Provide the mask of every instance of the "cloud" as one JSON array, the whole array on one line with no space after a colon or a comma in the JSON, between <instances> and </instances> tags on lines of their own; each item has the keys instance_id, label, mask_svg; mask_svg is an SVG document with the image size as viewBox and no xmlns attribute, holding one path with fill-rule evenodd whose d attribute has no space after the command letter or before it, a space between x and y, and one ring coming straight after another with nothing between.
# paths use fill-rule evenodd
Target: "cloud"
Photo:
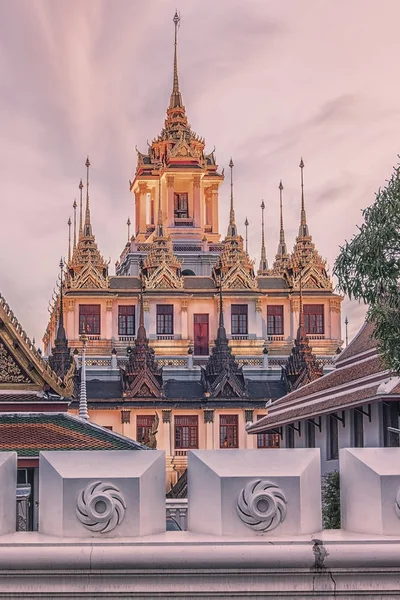
<instances>
[{"instance_id":1,"label":"cloud","mask_svg":"<svg viewBox=\"0 0 400 600\"><path fill-rule=\"evenodd\" d=\"M376 3L362 0L327 2L309 0L307 12L297 0L276 3L263 0L207 0L179 4L182 18L179 34L179 75L183 97L193 129L206 138L207 148L215 146L221 168L234 158L236 214L239 230L244 234L244 219L249 218L250 253L259 261L261 197L266 201L267 255L272 263L278 242L279 214L278 180L283 179L286 238L290 249L298 229L300 205L299 156L304 155L307 217L318 250L332 266L339 247L361 221L361 208L373 203L375 191L389 175L399 150L400 126L397 102L400 84L392 74L393 57L400 53L400 40L396 29L400 16L398 0L386 0L384 13ZM37 0L30 2L17 1L4 3L0 29L0 112L2 176L0 180L0 288L31 335L39 341L47 323L47 306L57 274L59 258L67 254L68 222L80 177L85 175L84 161L89 153L91 162L91 205L94 232L103 255L114 263L125 245L127 216L134 220L133 200L127 182L135 176L135 145L142 149L162 128L172 83L173 34L172 19L177 4L171 0L150 0L146 2L95 0ZM224 185L220 197L220 230L226 232L229 208L229 186ZM362 308L344 305L354 330L362 323Z\"/></svg>"}]
</instances>

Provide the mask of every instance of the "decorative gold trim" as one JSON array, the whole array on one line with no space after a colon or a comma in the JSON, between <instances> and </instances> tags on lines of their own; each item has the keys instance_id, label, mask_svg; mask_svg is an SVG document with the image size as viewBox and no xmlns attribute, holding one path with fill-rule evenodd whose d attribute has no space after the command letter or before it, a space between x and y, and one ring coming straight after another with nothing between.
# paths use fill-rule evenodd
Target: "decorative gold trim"
<instances>
[{"instance_id":1,"label":"decorative gold trim","mask_svg":"<svg viewBox=\"0 0 400 600\"><path fill-rule=\"evenodd\" d=\"M293 298L291 299L290 300L290 309L291 313L295 312L299 312L300 308L300 299L298 298Z\"/></svg>"},{"instance_id":2,"label":"decorative gold trim","mask_svg":"<svg viewBox=\"0 0 400 600\"><path fill-rule=\"evenodd\" d=\"M331 312L336 313L340 313L341 311L341 306L342 298L332 298L329 300L329 304Z\"/></svg>"}]
</instances>

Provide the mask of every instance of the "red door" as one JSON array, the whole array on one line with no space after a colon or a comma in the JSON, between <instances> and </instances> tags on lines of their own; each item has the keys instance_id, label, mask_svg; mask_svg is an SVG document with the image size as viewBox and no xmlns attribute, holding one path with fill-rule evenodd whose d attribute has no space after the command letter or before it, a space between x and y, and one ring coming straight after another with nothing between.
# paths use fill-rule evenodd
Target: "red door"
<instances>
[{"instance_id":1,"label":"red door","mask_svg":"<svg viewBox=\"0 0 400 600\"><path fill-rule=\"evenodd\" d=\"M209 314L194 314L194 354L199 356L205 356L209 354Z\"/></svg>"}]
</instances>

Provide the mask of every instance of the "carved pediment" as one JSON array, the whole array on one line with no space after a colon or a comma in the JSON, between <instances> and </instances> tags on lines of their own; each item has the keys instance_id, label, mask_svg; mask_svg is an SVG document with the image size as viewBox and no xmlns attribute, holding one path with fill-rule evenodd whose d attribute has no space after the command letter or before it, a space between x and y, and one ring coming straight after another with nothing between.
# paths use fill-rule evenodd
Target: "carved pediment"
<instances>
[{"instance_id":1,"label":"carved pediment","mask_svg":"<svg viewBox=\"0 0 400 600\"><path fill-rule=\"evenodd\" d=\"M0 340L0 384L34 384L33 380L26 372L8 350L4 344Z\"/></svg>"},{"instance_id":2,"label":"carved pediment","mask_svg":"<svg viewBox=\"0 0 400 600\"><path fill-rule=\"evenodd\" d=\"M74 278L70 280L70 287L73 289L105 289L109 287L109 278L104 276L93 264L89 262Z\"/></svg>"},{"instance_id":3,"label":"carved pediment","mask_svg":"<svg viewBox=\"0 0 400 600\"><path fill-rule=\"evenodd\" d=\"M241 267L241 265L237 265L239 266L234 267L227 272L223 278L223 287L230 289L250 289L255 290L258 286L257 282L254 276L246 270Z\"/></svg>"},{"instance_id":4,"label":"carved pediment","mask_svg":"<svg viewBox=\"0 0 400 600\"><path fill-rule=\"evenodd\" d=\"M163 263L149 275L146 279L146 288L151 289L183 289L183 278L177 276L175 270L172 270L167 264Z\"/></svg>"}]
</instances>

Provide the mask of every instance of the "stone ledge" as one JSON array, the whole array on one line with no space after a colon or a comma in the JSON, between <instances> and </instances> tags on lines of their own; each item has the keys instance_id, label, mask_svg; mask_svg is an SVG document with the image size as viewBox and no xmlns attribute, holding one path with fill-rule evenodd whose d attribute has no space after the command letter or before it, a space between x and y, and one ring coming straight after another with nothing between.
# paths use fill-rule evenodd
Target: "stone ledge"
<instances>
[{"instance_id":1,"label":"stone ledge","mask_svg":"<svg viewBox=\"0 0 400 600\"><path fill-rule=\"evenodd\" d=\"M242 538L222 537L195 534L188 532L168 532L147 537L107 539L58 538L37 533L16 533L0 537L0 571L21 570L22 563L26 570L43 571L80 569L85 570L105 569L109 571L121 569L254 569L258 568L273 569L293 569L312 568L314 562L313 539L321 540L328 553L324 566L329 569L370 568L398 568L400 574L400 537L390 536L374 536L351 534L341 531L326 530L311 536Z\"/></svg>"}]
</instances>

